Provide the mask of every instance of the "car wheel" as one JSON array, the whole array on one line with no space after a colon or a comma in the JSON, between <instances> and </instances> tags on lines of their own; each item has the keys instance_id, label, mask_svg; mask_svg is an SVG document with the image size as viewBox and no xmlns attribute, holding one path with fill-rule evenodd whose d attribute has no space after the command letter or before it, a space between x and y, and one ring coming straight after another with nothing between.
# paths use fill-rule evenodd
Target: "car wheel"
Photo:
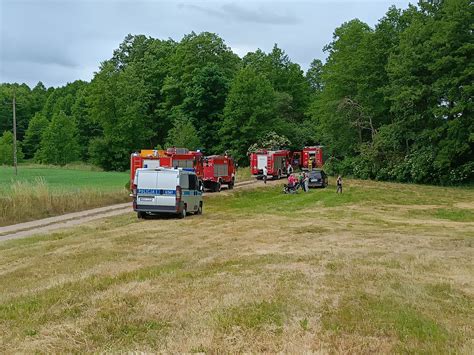
<instances>
[{"instance_id":1,"label":"car wheel","mask_svg":"<svg viewBox=\"0 0 474 355\"><path fill-rule=\"evenodd\" d=\"M185 218L187 214L186 209L186 205L185 205L182 210L180 214L177 216L181 219L184 219Z\"/></svg>"}]
</instances>

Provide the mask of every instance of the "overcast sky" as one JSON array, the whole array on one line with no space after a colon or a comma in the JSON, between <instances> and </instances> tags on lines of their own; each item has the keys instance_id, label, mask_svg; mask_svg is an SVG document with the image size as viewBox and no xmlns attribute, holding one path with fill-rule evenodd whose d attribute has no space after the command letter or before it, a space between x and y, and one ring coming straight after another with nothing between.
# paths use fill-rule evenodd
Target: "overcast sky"
<instances>
[{"instance_id":1,"label":"overcast sky","mask_svg":"<svg viewBox=\"0 0 474 355\"><path fill-rule=\"evenodd\" d=\"M65 0L0 0L0 82L24 82L33 87L40 80L47 86L60 86L78 79L91 80L101 61L109 58L127 34L143 34L157 38L180 40L186 33L208 31L218 33L239 57L258 48L269 51L276 42L293 60L306 69L313 58L325 59L322 47L331 41L333 30L344 22L356 17L372 26L385 14L390 5L405 8L409 1L387 0L345 0L281 1L277 2L264 0L250 1L239 0L201 1Z\"/></svg>"}]
</instances>

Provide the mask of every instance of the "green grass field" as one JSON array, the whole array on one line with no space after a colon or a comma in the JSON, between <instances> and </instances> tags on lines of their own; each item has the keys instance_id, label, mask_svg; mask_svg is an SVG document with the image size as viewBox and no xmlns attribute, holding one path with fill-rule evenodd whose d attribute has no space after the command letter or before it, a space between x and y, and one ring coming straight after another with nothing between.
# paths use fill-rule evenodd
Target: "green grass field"
<instances>
[{"instance_id":1,"label":"green grass field","mask_svg":"<svg viewBox=\"0 0 474 355\"><path fill-rule=\"evenodd\" d=\"M19 165L17 177L12 167L0 166L0 226L32 220L111 204L129 201L128 194L125 186L129 179L129 174L125 172L102 172L91 166L81 165L61 167L34 165Z\"/></svg>"},{"instance_id":2,"label":"green grass field","mask_svg":"<svg viewBox=\"0 0 474 355\"><path fill-rule=\"evenodd\" d=\"M14 171L12 167L0 166L0 190L8 190L16 181L33 183L38 179L43 179L52 191L66 191L82 189L99 189L103 191L108 190L114 190L124 188L129 179L129 172L107 172L94 170L92 166L74 166L61 168L53 166L30 165L24 166L20 165L18 169L18 175L14 176Z\"/></svg>"},{"instance_id":3,"label":"green grass field","mask_svg":"<svg viewBox=\"0 0 474 355\"><path fill-rule=\"evenodd\" d=\"M204 214L180 220L167 218L140 220L132 213L45 235L0 243L0 352L88 352L145 351L180 352L393 353L474 353L474 190L436 187L345 180L344 195L336 195L334 187L293 195L282 195L280 186L260 187L208 195L205 199Z\"/></svg>"}]
</instances>

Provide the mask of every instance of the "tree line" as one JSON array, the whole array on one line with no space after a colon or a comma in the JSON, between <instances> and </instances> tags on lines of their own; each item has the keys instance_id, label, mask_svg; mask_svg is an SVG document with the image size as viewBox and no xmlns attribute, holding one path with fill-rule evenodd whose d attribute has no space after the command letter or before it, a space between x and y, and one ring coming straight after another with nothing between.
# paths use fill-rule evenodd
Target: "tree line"
<instances>
[{"instance_id":1,"label":"tree line","mask_svg":"<svg viewBox=\"0 0 474 355\"><path fill-rule=\"evenodd\" d=\"M63 165L75 161L91 162L107 170L124 170L128 168L130 153L141 148L179 146L202 150L207 154L229 152L242 164L247 163L247 149L272 131L287 138L288 148L297 149L304 145L321 143L325 148L326 168L329 172L366 178L407 182L450 184L472 182L474 175L474 143L473 88L474 74L473 7L469 0L446 0L442 1L422 1L405 9L391 7L373 28L357 19L344 23L334 31L332 41L323 49L327 55L325 62L315 59L305 73L277 44L268 54L259 49L240 58L214 33L187 34L179 41L157 39L142 35L128 35L108 60L104 61L90 82L77 81L58 88L46 88L40 82L32 90L25 84L0 84L0 164L11 164L12 127L10 102L14 91L17 100L17 121L21 152L18 157L43 163Z\"/></svg>"}]
</instances>

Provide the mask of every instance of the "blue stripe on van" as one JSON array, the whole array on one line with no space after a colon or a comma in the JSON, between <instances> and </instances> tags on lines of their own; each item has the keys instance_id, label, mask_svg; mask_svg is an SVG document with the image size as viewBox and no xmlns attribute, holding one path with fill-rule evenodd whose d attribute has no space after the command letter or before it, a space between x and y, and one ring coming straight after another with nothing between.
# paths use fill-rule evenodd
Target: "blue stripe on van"
<instances>
[{"instance_id":1,"label":"blue stripe on van","mask_svg":"<svg viewBox=\"0 0 474 355\"><path fill-rule=\"evenodd\" d=\"M137 189L137 194L158 195L176 195L176 190L172 190L154 189ZM183 195L188 196L198 195L202 195L202 192L197 190L183 190Z\"/></svg>"},{"instance_id":2,"label":"blue stripe on van","mask_svg":"<svg viewBox=\"0 0 474 355\"><path fill-rule=\"evenodd\" d=\"M176 195L176 190L172 190L154 189L138 189L137 192L139 194L161 195Z\"/></svg>"},{"instance_id":3,"label":"blue stripe on van","mask_svg":"<svg viewBox=\"0 0 474 355\"><path fill-rule=\"evenodd\" d=\"M184 192L183 190L183 195L188 196L194 196L192 195L197 196L202 195L202 192L197 190L185 190Z\"/></svg>"}]
</instances>

